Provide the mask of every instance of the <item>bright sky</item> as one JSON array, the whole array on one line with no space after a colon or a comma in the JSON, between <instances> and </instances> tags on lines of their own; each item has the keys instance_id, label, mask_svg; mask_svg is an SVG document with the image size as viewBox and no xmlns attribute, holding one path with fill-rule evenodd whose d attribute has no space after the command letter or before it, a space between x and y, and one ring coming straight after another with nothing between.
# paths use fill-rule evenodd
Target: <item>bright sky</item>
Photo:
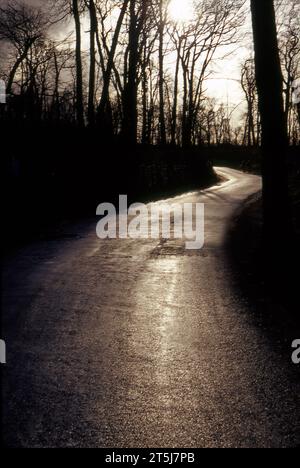
<instances>
[{"instance_id":1,"label":"bright sky","mask_svg":"<svg viewBox=\"0 0 300 468\"><path fill-rule=\"evenodd\" d=\"M169 8L170 14L173 20L180 22L180 21L185 22L192 20L194 16L194 10L193 5L191 0L171 0L171 2Z\"/></svg>"},{"instance_id":2,"label":"bright sky","mask_svg":"<svg viewBox=\"0 0 300 468\"><path fill-rule=\"evenodd\" d=\"M249 56L249 52L251 45L251 26L250 7L249 13L242 32L245 36L245 42L234 49L231 47L224 50L220 51L219 56L225 55L225 53L230 52L230 56L224 59L216 60L213 65L213 77L206 80L206 94L220 103L223 103L229 107L229 111L234 113L232 116L236 124L237 124L242 115L245 111L246 104L244 94L241 87L241 68L242 64ZM186 23L193 20L194 15L193 0L171 0L170 7L170 14L174 21Z\"/></svg>"},{"instance_id":3,"label":"bright sky","mask_svg":"<svg viewBox=\"0 0 300 468\"><path fill-rule=\"evenodd\" d=\"M231 56L221 60L216 60L213 67L214 73L213 78L207 80L206 85L207 95L215 99L221 103L228 104L230 111L236 108L233 115L235 123L238 123L240 117L245 110L245 102L240 83L240 71L242 62L249 56L249 49L247 46L247 41L250 45L251 24L250 17L250 7L249 9L249 16L245 24L244 32L249 35L249 40L245 39L245 45L241 46L237 49L232 51ZM192 0L171 0L170 9L170 13L175 22L187 22L193 19L193 11ZM89 43L89 26L88 21L83 23L82 27L83 31L83 48L88 49ZM27 3L33 5L42 5L46 3L39 0L26 0ZM66 36L68 27L67 29L65 24L60 34L56 30L56 38L58 33L62 38ZM73 23L70 21L70 31L73 27ZM223 55L225 51L221 51L219 55ZM6 0L0 0L5 2Z\"/></svg>"}]
</instances>

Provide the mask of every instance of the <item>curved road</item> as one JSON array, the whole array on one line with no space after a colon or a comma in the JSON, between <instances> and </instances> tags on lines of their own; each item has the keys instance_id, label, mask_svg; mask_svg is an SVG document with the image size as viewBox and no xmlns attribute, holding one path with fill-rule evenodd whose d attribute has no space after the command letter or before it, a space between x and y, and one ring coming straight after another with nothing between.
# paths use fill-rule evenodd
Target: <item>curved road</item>
<instances>
[{"instance_id":1,"label":"curved road","mask_svg":"<svg viewBox=\"0 0 300 468\"><path fill-rule=\"evenodd\" d=\"M141 240L99 240L95 235L95 221L74 227L59 238L42 241L22 249L4 264L2 301L4 337L7 343L8 363L2 370L3 383L4 437L8 446L40 447L293 447L300 444L299 411L300 387L298 369L290 362L290 343L284 356L251 317L251 307L234 286L238 281L227 260L225 248L225 235L233 214L246 198L260 190L261 178L221 167L218 172L228 181L210 189L178 197L172 201L205 203L206 216L205 247L200 251L186 251L183 241Z\"/></svg>"}]
</instances>

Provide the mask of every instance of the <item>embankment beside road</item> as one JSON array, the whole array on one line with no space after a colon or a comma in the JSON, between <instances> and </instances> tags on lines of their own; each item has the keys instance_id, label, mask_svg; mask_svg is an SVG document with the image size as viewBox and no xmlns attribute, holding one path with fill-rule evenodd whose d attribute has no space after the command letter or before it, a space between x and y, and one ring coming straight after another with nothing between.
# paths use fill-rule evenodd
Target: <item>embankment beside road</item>
<instances>
[{"instance_id":1,"label":"embankment beside road","mask_svg":"<svg viewBox=\"0 0 300 468\"><path fill-rule=\"evenodd\" d=\"M217 177L207 156L198 149L185 150L174 147L137 146L132 148L126 148L117 142L108 144L102 141L97 131L89 129L75 129L71 127L55 128L43 127L27 128L23 126L12 128L8 126L3 132L5 136L3 157L1 158L2 216L2 245L21 243L36 237L40 231L62 221L95 215L97 206L103 202L115 202L120 194L127 194L130 201L144 201L158 199L191 190L206 188L217 181Z\"/></svg>"}]
</instances>

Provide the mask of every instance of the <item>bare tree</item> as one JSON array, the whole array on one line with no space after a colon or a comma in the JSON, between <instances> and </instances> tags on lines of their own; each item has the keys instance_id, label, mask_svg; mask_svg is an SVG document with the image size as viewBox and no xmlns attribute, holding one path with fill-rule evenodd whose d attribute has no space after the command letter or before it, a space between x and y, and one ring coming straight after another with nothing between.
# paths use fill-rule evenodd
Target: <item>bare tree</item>
<instances>
[{"instance_id":1,"label":"bare tree","mask_svg":"<svg viewBox=\"0 0 300 468\"><path fill-rule=\"evenodd\" d=\"M299 21L300 9L300 0L294 0L286 6L285 4L284 12L281 12L284 19L283 23L281 25L279 37L279 48L283 74L284 86L284 105L285 125L287 126L289 139L291 136L293 112L292 99L292 91L293 82L300 77L300 25Z\"/></svg>"},{"instance_id":2,"label":"bare tree","mask_svg":"<svg viewBox=\"0 0 300 468\"><path fill-rule=\"evenodd\" d=\"M81 40L81 26L80 13L81 15L79 0L72 0L72 12L74 19L75 24L76 42L76 99L77 121L79 126L84 127L84 114L83 91L83 67L82 63Z\"/></svg>"},{"instance_id":3,"label":"bare tree","mask_svg":"<svg viewBox=\"0 0 300 468\"><path fill-rule=\"evenodd\" d=\"M150 5L149 0L130 0L129 9L128 49L126 55L128 61L125 67L123 99L123 115L122 136L124 141L130 145L137 143L137 127L138 123L137 96L139 80L138 70L139 68L141 56L140 41L143 29L146 23L147 15Z\"/></svg>"},{"instance_id":4,"label":"bare tree","mask_svg":"<svg viewBox=\"0 0 300 468\"><path fill-rule=\"evenodd\" d=\"M4 7L0 7L0 40L6 41L13 46L14 51L16 58L14 63L9 73L7 84L7 94L11 94L14 81L17 72L20 66L27 56L33 45L38 41L43 39L47 25L47 22L40 9L31 8L24 3L12 0Z\"/></svg>"},{"instance_id":5,"label":"bare tree","mask_svg":"<svg viewBox=\"0 0 300 468\"><path fill-rule=\"evenodd\" d=\"M98 110L98 113L101 119L105 113L107 109L109 97L109 90L113 68L116 72L117 78L119 78L119 75L114 66L114 62L119 39L126 12L129 4L129 0L124 0L119 15L116 25L115 31L113 35L112 43L110 49L108 47L105 34L102 35L102 37L108 58L106 67L105 67L103 79L103 86L101 98ZM104 19L102 15L102 30L104 33Z\"/></svg>"},{"instance_id":6,"label":"bare tree","mask_svg":"<svg viewBox=\"0 0 300 468\"><path fill-rule=\"evenodd\" d=\"M210 67L218 51L226 46L234 44L237 39L237 32L244 19L244 13L242 9L244 1L234 2L230 0L213 0L200 2L195 4L195 19L181 28L177 25L172 32L172 38L180 58L180 62L183 75L183 95L182 118L182 142L183 146L190 146L192 143L192 138L196 121L201 105L201 101L203 97L203 85L210 72ZM175 84L177 80L175 77Z\"/></svg>"},{"instance_id":7,"label":"bare tree","mask_svg":"<svg viewBox=\"0 0 300 468\"><path fill-rule=\"evenodd\" d=\"M61 117L62 112L61 105L61 95L65 93L64 84L65 79L67 74L74 68L74 52L68 42L68 37L61 42L57 43L52 43L53 57L52 70L50 70L53 87L52 100L50 109L51 119L59 121Z\"/></svg>"},{"instance_id":8,"label":"bare tree","mask_svg":"<svg viewBox=\"0 0 300 468\"><path fill-rule=\"evenodd\" d=\"M256 112L257 108L257 96L256 85L255 70L254 61L251 59L247 59L244 64L242 68L242 73L241 82L242 88L245 94L247 105L247 115L245 129L245 135L248 146L252 146L256 144L259 138L255 131L255 121L257 122Z\"/></svg>"},{"instance_id":9,"label":"bare tree","mask_svg":"<svg viewBox=\"0 0 300 468\"><path fill-rule=\"evenodd\" d=\"M96 74L96 45L97 23L97 17L96 8L94 0L85 0L86 5L89 11L90 21L90 58L89 82L88 105L88 122L90 126L94 126L95 122L95 96Z\"/></svg>"},{"instance_id":10,"label":"bare tree","mask_svg":"<svg viewBox=\"0 0 300 468\"><path fill-rule=\"evenodd\" d=\"M158 20L159 42L159 52L158 56L159 72L159 98L160 102L159 105L160 113L159 117L160 129L160 143L165 146L167 142L166 129L164 101L164 52L165 33L167 21L169 1L163 0L158 0Z\"/></svg>"}]
</instances>

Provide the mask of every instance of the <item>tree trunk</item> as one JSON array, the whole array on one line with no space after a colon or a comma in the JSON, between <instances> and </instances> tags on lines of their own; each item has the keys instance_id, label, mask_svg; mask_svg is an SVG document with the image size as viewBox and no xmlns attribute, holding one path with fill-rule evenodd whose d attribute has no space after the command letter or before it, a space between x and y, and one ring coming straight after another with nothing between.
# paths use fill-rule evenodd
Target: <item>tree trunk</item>
<instances>
[{"instance_id":1,"label":"tree trunk","mask_svg":"<svg viewBox=\"0 0 300 468\"><path fill-rule=\"evenodd\" d=\"M123 114L122 137L125 144L133 147L137 141L137 122L138 118L137 111L137 90L138 86L137 81L137 69L139 60L138 51L139 40L138 23L137 15L135 7L136 1L134 0L130 0L130 14L129 37L129 60L127 76L127 80L124 87L123 98Z\"/></svg>"},{"instance_id":2,"label":"tree trunk","mask_svg":"<svg viewBox=\"0 0 300 468\"><path fill-rule=\"evenodd\" d=\"M142 79L142 116L143 114L142 123L142 144L147 145L145 144L149 144L148 120L148 88L147 65L147 50L145 45L144 50L143 64Z\"/></svg>"},{"instance_id":3,"label":"tree trunk","mask_svg":"<svg viewBox=\"0 0 300 468\"><path fill-rule=\"evenodd\" d=\"M182 63L183 71L183 94L182 115L182 127L181 131L182 135L182 146L185 147L187 146L188 137L187 136L187 100L188 92L187 83L188 79L186 67Z\"/></svg>"},{"instance_id":4,"label":"tree trunk","mask_svg":"<svg viewBox=\"0 0 300 468\"><path fill-rule=\"evenodd\" d=\"M159 107L160 135L160 144L164 146L167 142L166 135L165 110L164 105L164 45L164 37L165 23L163 7L163 0L160 0L159 5L159 102L160 100Z\"/></svg>"},{"instance_id":5,"label":"tree trunk","mask_svg":"<svg viewBox=\"0 0 300 468\"><path fill-rule=\"evenodd\" d=\"M286 245L285 241L289 227L288 218L288 191L286 158L287 142L287 131L285 123L283 96L283 80L279 55L275 14L273 0L251 0L251 4L255 53L256 78L259 101L259 109L261 117L263 165L263 191L265 247L267 251L269 264L280 268L280 257L283 250L281 261L286 255Z\"/></svg>"},{"instance_id":6,"label":"tree trunk","mask_svg":"<svg viewBox=\"0 0 300 468\"><path fill-rule=\"evenodd\" d=\"M57 55L56 51L54 50L53 54L54 64L55 73L54 84L54 88L52 102L52 119L55 120L60 120L60 116L59 95L59 84L60 72L58 64Z\"/></svg>"},{"instance_id":7,"label":"tree trunk","mask_svg":"<svg viewBox=\"0 0 300 468\"><path fill-rule=\"evenodd\" d=\"M19 67L25 59L26 58L30 48L34 43L36 40L36 38L33 38L27 43L23 52L20 56L16 61L9 75L6 91L7 95L10 95L12 92L12 88L15 76L17 71Z\"/></svg>"},{"instance_id":8,"label":"tree trunk","mask_svg":"<svg viewBox=\"0 0 300 468\"><path fill-rule=\"evenodd\" d=\"M83 94L83 73L82 68L81 45L81 26L79 8L78 4L78 0L72 0L74 21L75 21L76 41L76 102L77 122L82 128L84 125L84 117Z\"/></svg>"},{"instance_id":9,"label":"tree trunk","mask_svg":"<svg viewBox=\"0 0 300 468\"><path fill-rule=\"evenodd\" d=\"M100 118L104 115L109 97L109 89L114 62L115 55L122 26L127 9L129 0L124 0L120 13L117 24L113 39L112 46L109 54L107 66L104 74L103 81L104 80L102 93L98 111Z\"/></svg>"},{"instance_id":10,"label":"tree trunk","mask_svg":"<svg viewBox=\"0 0 300 468\"><path fill-rule=\"evenodd\" d=\"M97 21L97 17L95 5L94 0L90 0L89 4L90 20L90 62L89 85L88 110L88 119L89 125L93 127L95 122L95 107L94 103L95 93L95 83L96 79L95 75L96 65L96 54L95 49L96 43Z\"/></svg>"},{"instance_id":11,"label":"tree trunk","mask_svg":"<svg viewBox=\"0 0 300 468\"><path fill-rule=\"evenodd\" d=\"M176 65L175 69L174 88L174 96L172 114L171 135L171 144L175 146L176 144L176 139L177 117L178 95L179 70L180 64L181 43L180 39L178 47Z\"/></svg>"},{"instance_id":12,"label":"tree trunk","mask_svg":"<svg viewBox=\"0 0 300 468\"><path fill-rule=\"evenodd\" d=\"M255 133L254 124L253 107L253 103L251 97L250 98L248 102L248 146L250 147L255 145Z\"/></svg>"}]
</instances>

